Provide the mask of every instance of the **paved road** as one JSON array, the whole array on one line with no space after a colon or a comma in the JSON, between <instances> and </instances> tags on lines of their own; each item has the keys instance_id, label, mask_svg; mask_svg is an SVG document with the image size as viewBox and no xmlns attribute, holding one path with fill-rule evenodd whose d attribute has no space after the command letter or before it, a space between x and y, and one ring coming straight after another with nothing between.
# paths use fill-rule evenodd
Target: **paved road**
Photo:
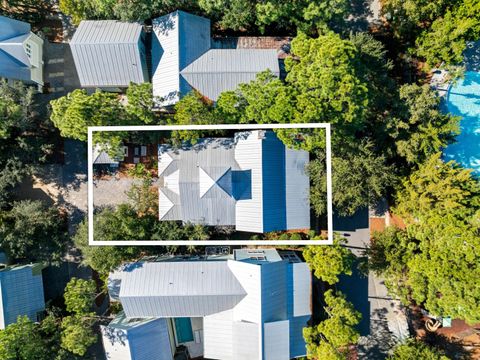
<instances>
[{"instance_id":1,"label":"paved road","mask_svg":"<svg viewBox=\"0 0 480 360\"><path fill-rule=\"evenodd\" d=\"M406 317L403 312L399 301L391 298L388 294L382 278L376 276L371 272L366 276L362 274L355 268L352 277L345 276L341 278L338 287L362 314L362 320L358 328L361 335L358 348L360 359L385 359L389 351L396 342L408 336L408 326ZM357 257L359 262L364 260L364 253L370 242L368 223L368 211L362 211L352 217L337 219L334 223L334 229L347 238L347 245Z\"/></svg>"}]
</instances>

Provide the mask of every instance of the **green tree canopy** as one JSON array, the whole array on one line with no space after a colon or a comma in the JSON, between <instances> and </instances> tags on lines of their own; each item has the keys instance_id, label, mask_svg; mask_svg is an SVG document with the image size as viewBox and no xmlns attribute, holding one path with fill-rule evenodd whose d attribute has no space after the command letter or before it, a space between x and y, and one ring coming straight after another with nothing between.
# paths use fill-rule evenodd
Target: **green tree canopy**
<instances>
[{"instance_id":1,"label":"green tree canopy","mask_svg":"<svg viewBox=\"0 0 480 360\"><path fill-rule=\"evenodd\" d=\"M27 316L19 316L16 323L13 323L7 326L4 330L0 330L0 358L6 360L48 360L52 359L54 355L43 340L40 333L40 326L29 320Z\"/></svg>"},{"instance_id":2,"label":"green tree canopy","mask_svg":"<svg viewBox=\"0 0 480 360\"><path fill-rule=\"evenodd\" d=\"M352 215L361 208L376 204L386 193L386 189L394 183L394 176L392 167L387 164L385 157L376 155L372 150L372 144L362 143L351 150L347 149L336 152L332 158L332 180L333 202L336 211L343 216L348 216ZM313 208L319 217L327 213L326 188L326 175L325 156L324 152L319 152L316 159L311 160L307 168L312 182L310 190L310 201Z\"/></svg>"},{"instance_id":3,"label":"green tree canopy","mask_svg":"<svg viewBox=\"0 0 480 360\"><path fill-rule=\"evenodd\" d=\"M480 222L480 183L472 177L470 171L460 168L453 163L444 163L438 154L432 157L406 180L397 195L395 212L403 217L407 225L405 230L388 230L380 234L376 234L371 248L371 263L375 270L385 275L387 287L407 304L413 300L435 315L462 319L470 323L480 322L480 292L475 281L480 275L480 238L479 234Z\"/></svg>"},{"instance_id":4,"label":"green tree canopy","mask_svg":"<svg viewBox=\"0 0 480 360\"><path fill-rule=\"evenodd\" d=\"M63 255L66 243L66 228L65 221L57 209L39 201L24 200L24 201L15 202L11 210L0 213L0 246L8 255L12 259L18 261L59 261Z\"/></svg>"},{"instance_id":5,"label":"green tree canopy","mask_svg":"<svg viewBox=\"0 0 480 360\"><path fill-rule=\"evenodd\" d=\"M291 47L292 56L285 60L285 65L288 72L286 79L287 83L291 85L298 95L296 97L296 109L293 122L303 123L316 122L328 122L333 125L334 133L337 137L350 133L363 127L368 103L368 88L358 72L359 61L357 49L350 40L343 40L339 35L329 32L316 38L309 38L304 34L300 33L297 37L292 40Z\"/></svg>"},{"instance_id":6,"label":"green tree canopy","mask_svg":"<svg viewBox=\"0 0 480 360\"><path fill-rule=\"evenodd\" d=\"M65 306L66 304L66 310L72 313L81 315L89 313L91 311L96 294L96 286L94 280L88 280L80 279L73 277L67 284L64 294Z\"/></svg>"},{"instance_id":7,"label":"green tree canopy","mask_svg":"<svg viewBox=\"0 0 480 360\"><path fill-rule=\"evenodd\" d=\"M389 124L388 131L389 136L394 140L396 151L396 155L402 157L410 164L420 164L430 157L438 152L447 145L452 142L459 131L459 118L445 113L441 111L440 106L441 98L427 85L419 86L415 84L403 85L400 89L400 99L401 101L397 110L395 119Z\"/></svg>"},{"instance_id":8,"label":"green tree canopy","mask_svg":"<svg viewBox=\"0 0 480 360\"><path fill-rule=\"evenodd\" d=\"M345 240L336 238L333 245L327 246L306 246L303 250L303 256L316 277L332 285L339 281L339 276L343 274L348 275L352 275L352 267L355 257L349 249L344 246Z\"/></svg>"},{"instance_id":9,"label":"green tree canopy","mask_svg":"<svg viewBox=\"0 0 480 360\"><path fill-rule=\"evenodd\" d=\"M411 360L415 359L430 360L446 360L450 359L440 351L434 348L430 347L421 341L410 338L406 341L400 344L395 347L394 352L388 359L391 360Z\"/></svg>"},{"instance_id":10,"label":"green tree canopy","mask_svg":"<svg viewBox=\"0 0 480 360\"><path fill-rule=\"evenodd\" d=\"M97 342L97 336L93 331L92 326L93 324L91 319L85 318L76 315L74 316L67 316L62 319L61 328L61 347L76 355L83 356L85 355L89 347Z\"/></svg>"},{"instance_id":11,"label":"green tree canopy","mask_svg":"<svg viewBox=\"0 0 480 360\"><path fill-rule=\"evenodd\" d=\"M417 40L417 54L425 59L428 65L432 67L439 65L443 62L447 65L454 65L460 63L463 59L463 52L466 48L466 42L478 40L480 33L480 2L477 0L464 0L458 2L458 5L445 13L443 17L437 18L432 24L429 30L422 33Z\"/></svg>"},{"instance_id":12,"label":"green tree canopy","mask_svg":"<svg viewBox=\"0 0 480 360\"><path fill-rule=\"evenodd\" d=\"M324 293L326 305L324 309L328 317L317 325L312 327L307 327L303 329L303 333L307 346L307 357L310 359L345 360L349 358L350 350L348 346L357 342L360 335L355 327L361 321L361 314L355 310L352 304L348 302L343 294L339 292L334 293L331 289Z\"/></svg>"}]
</instances>

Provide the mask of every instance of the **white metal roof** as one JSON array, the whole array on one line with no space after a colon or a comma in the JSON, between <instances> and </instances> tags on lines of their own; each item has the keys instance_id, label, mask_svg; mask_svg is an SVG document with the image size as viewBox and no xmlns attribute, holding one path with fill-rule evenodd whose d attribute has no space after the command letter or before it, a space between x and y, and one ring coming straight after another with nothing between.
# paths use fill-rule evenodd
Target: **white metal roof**
<instances>
[{"instance_id":1,"label":"white metal roof","mask_svg":"<svg viewBox=\"0 0 480 360\"><path fill-rule=\"evenodd\" d=\"M165 106L172 105L178 101L182 93L185 94L192 89L180 78L180 70L184 68L210 48L210 20L180 11L176 11L167 15L157 18L153 20L152 53L152 78L153 92L154 96L162 98L158 105Z\"/></svg>"},{"instance_id":2,"label":"white metal roof","mask_svg":"<svg viewBox=\"0 0 480 360\"><path fill-rule=\"evenodd\" d=\"M192 88L198 91L203 95L212 100L216 101L222 92L234 90L242 83L248 83L255 79L257 73L269 69L277 76L279 76L279 67L278 58L276 50L268 49L211 49L181 71L181 75L185 78Z\"/></svg>"},{"instance_id":3,"label":"white metal roof","mask_svg":"<svg viewBox=\"0 0 480 360\"><path fill-rule=\"evenodd\" d=\"M81 85L85 87L127 87L130 82L141 83L148 81L148 77L144 47L141 40L143 28L141 24L108 20L93 21L87 20L81 22L70 42L70 46Z\"/></svg>"},{"instance_id":4,"label":"white metal roof","mask_svg":"<svg viewBox=\"0 0 480 360\"><path fill-rule=\"evenodd\" d=\"M142 262L133 264L124 270L119 296L126 314L130 317L142 317L149 316L162 317L203 316L232 308L247 294L224 261L197 261L195 262Z\"/></svg>"}]
</instances>

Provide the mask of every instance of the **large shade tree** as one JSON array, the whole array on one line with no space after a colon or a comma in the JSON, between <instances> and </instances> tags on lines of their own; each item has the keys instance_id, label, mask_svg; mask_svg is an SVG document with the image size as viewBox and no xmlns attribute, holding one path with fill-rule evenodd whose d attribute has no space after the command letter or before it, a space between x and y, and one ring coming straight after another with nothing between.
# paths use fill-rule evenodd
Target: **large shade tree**
<instances>
[{"instance_id":1,"label":"large shade tree","mask_svg":"<svg viewBox=\"0 0 480 360\"><path fill-rule=\"evenodd\" d=\"M441 154L433 156L406 180L397 196L395 212L406 221L406 230L390 229L374 236L371 252L371 262L373 269L385 275L387 287L407 304L413 301L421 305L434 315L459 318L471 323L480 322L480 292L475 281L480 275L480 184L477 179L473 178L470 171L460 168L452 162L446 163L441 160Z\"/></svg>"}]
</instances>

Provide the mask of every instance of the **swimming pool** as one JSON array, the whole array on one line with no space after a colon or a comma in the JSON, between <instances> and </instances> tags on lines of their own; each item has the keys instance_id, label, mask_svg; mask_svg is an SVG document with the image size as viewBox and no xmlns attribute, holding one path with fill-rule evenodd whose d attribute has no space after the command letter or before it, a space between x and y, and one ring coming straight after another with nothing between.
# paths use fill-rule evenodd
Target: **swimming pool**
<instances>
[{"instance_id":1,"label":"swimming pool","mask_svg":"<svg viewBox=\"0 0 480 360\"><path fill-rule=\"evenodd\" d=\"M461 116L460 129L460 133L457 137L455 143L449 145L444 151L444 156L445 160L454 160L464 167L473 169L475 175L480 176L480 72L470 71L466 71L464 78L459 80L450 87L447 97L447 108L450 113L457 116Z\"/></svg>"}]
</instances>

